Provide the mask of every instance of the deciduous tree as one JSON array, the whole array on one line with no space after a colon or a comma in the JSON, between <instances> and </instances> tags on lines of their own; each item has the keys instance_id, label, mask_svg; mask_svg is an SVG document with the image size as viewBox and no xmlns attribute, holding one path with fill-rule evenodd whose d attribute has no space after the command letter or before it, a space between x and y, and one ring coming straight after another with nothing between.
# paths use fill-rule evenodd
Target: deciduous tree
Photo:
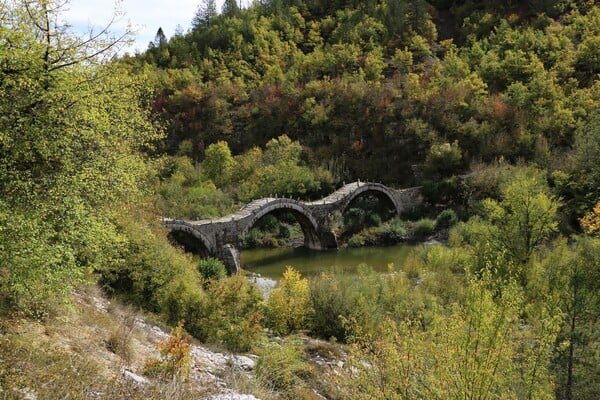
<instances>
[{"instance_id":1,"label":"deciduous tree","mask_svg":"<svg viewBox=\"0 0 600 400\"><path fill-rule=\"evenodd\" d=\"M85 272L104 265L117 257L114 244L118 237L112 218L117 209L129 201L141 201L140 185L148 172L139 151L152 143L158 136L150 123L143 102L144 86L123 68L111 62L117 50L125 45L126 35L105 40L109 28L83 36L77 36L59 22L64 1L12 1L4 1L0 7L0 114L0 218L1 222L0 234L1 296L9 303L29 313L44 314L49 299L62 299L81 279Z\"/></svg>"}]
</instances>

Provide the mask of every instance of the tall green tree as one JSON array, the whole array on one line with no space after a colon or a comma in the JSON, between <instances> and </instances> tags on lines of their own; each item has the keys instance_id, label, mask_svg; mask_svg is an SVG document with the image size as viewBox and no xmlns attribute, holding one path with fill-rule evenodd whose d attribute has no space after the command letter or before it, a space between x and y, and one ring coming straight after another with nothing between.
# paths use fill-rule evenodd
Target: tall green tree
<instances>
[{"instance_id":1,"label":"tall green tree","mask_svg":"<svg viewBox=\"0 0 600 400\"><path fill-rule=\"evenodd\" d=\"M156 64L160 67L165 67L168 65L170 58L169 43L163 31L162 27L159 27L155 36L154 41L150 42L148 48L148 53Z\"/></svg>"},{"instance_id":2,"label":"tall green tree","mask_svg":"<svg viewBox=\"0 0 600 400\"><path fill-rule=\"evenodd\" d=\"M562 400L585 399L594 399L600 397L600 384L597 379L600 369L600 240L596 238L580 238L569 247L565 239L555 243L553 252L541 262L541 269L548 278L550 293L547 300L557 303L565 317L555 351L554 369L557 379L557 399Z\"/></svg>"},{"instance_id":3,"label":"tall green tree","mask_svg":"<svg viewBox=\"0 0 600 400\"><path fill-rule=\"evenodd\" d=\"M201 28L209 26L212 20L217 14L216 1L214 0L202 0L198 6L196 12L192 21L192 27L195 29Z\"/></svg>"},{"instance_id":4,"label":"tall green tree","mask_svg":"<svg viewBox=\"0 0 600 400\"><path fill-rule=\"evenodd\" d=\"M556 216L559 203L554 197L545 193L543 184L537 176L528 177L523 175L517 177L502 190L503 199L499 202L491 199L485 200L483 204L486 215L493 224L493 228L490 233L493 243L500 249L505 249L515 261L523 263L530 258L535 248L552 233L557 231L557 225Z\"/></svg>"},{"instance_id":5,"label":"tall green tree","mask_svg":"<svg viewBox=\"0 0 600 400\"><path fill-rule=\"evenodd\" d=\"M148 173L140 151L159 137L147 118L146 105L141 103L144 86L111 60L124 42L125 36L104 40L107 29L91 37L79 37L58 22L64 2L55 0L25 1L9 0L0 7L0 144L0 297L5 305L36 315L46 313L49 299L63 299L73 286L79 283L84 273L114 260L118 233L112 221L115 212L128 201L142 201L141 183Z\"/></svg>"},{"instance_id":6,"label":"tall green tree","mask_svg":"<svg viewBox=\"0 0 600 400\"><path fill-rule=\"evenodd\" d=\"M544 178L535 170L521 170L508 182L501 189L501 201L488 198L482 201L483 219L474 216L467 224L465 231L481 260L480 269L491 259L502 260L495 272L505 278L516 278L525 284L526 276L525 266L531 258L535 250L554 233L558 230L557 213L559 202L555 197L547 193L548 189Z\"/></svg>"},{"instance_id":7,"label":"tall green tree","mask_svg":"<svg viewBox=\"0 0 600 400\"><path fill-rule=\"evenodd\" d=\"M201 165L203 173L207 178L220 185L228 184L233 173L236 162L232 156L231 151L226 141L219 141L208 146L205 157Z\"/></svg>"},{"instance_id":8,"label":"tall green tree","mask_svg":"<svg viewBox=\"0 0 600 400\"><path fill-rule=\"evenodd\" d=\"M226 0L223 2L222 9L222 14L226 17L233 17L239 15L240 11L240 8L237 2L237 0Z\"/></svg>"}]
</instances>

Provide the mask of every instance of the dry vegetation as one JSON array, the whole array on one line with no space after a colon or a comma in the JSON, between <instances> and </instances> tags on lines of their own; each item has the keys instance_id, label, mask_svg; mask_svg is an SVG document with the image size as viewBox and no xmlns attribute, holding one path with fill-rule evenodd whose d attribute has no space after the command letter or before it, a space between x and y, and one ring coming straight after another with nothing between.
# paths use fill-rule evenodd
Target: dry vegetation
<instances>
[{"instance_id":1,"label":"dry vegetation","mask_svg":"<svg viewBox=\"0 0 600 400\"><path fill-rule=\"evenodd\" d=\"M0 317L0 398L9 399L217 399L223 398L241 400L318 399L332 389L326 385L333 369L344 355L339 345L302 336L293 336L283 339L277 339L257 346L258 355L235 355L220 349L205 347L184 334L189 341L187 374L144 374L150 361L165 360L158 350L173 337L174 328L169 336L153 315L144 314L116 300L109 300L97 286L89 286L75 291L72 305L52 311L54 315L45 320L35 320L10 316Z\"/></svg>"},{"instance_id":2,"label":"dry vegetation","mask_svg":"<svg viewBox=\"0 0 600 400\"><path fill-rule=\"evenodd\" d=\"M188 382L153 380L139 376L147 360L158 355L156 345L166 334L157 328L146 323L141 315L131 308L106 299L97 287L89 287L74 294L74 303L70 308L61 310L61 317L53 317L41 322L28 319L8 318L1 319L0 354L0 398L85 399L91 398L112 399L203 398L211 394L212 388L204 382L193 380Z\"/></svg>"}]
</instances>

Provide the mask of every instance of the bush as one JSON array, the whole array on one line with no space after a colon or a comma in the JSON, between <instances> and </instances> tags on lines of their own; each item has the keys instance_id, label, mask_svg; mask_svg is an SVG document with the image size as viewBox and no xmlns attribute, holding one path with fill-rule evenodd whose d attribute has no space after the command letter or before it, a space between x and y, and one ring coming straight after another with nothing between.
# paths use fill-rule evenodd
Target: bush
<instances>
[{"instance_id":1,"label":"bush","mask_svg":"<svg viewBox=\"0 0 600 400\"><path fill-rule=\"evenodd\" d=\"M404 222L398 218L394 218L388 221L383 225L380 233L381 241L385 244L394 244L399 242L405 239L407 235L406 227Z\"/></svg>"},{"instance_id":2,"label":"bush","mask_svg":"<svg viewBox=\"0 0 600 400\"><path fill-rule=\"evenodd\" d=\"M425 202L431 205L444 204L464 204L467 200L466 192L467 193L465 182L460 178L456 176L453 176L448 178L440 180L428 180L423 183L422 192Z\"/></svg>"},{"instance_id":3,"label":"bush","mask_svg":"<svg viewBox=\"0 0 600 400\"><path fill-rule=\"evenodd\" d=\"M259 358L256 367L256 378L266 386L295 398L294 393L301 387L306 385L304 382L307 375L310 375L311 371L310 367L304 359L301 342L297 340L291 340L279 344L271 342L262 347L259 353Z\"/></svg>"},{"instance_id":4,"label":"bush","mask_svg":"<svg viewBox=\"0 0 600 400\"><path fill-rule=\"evenodd\" d=\"M447 143L432 144L426 157L425 162L425 171L428 176L438 177L439 176L448 176L458 172L463 165L462 158L462 152L457 141L452 142L454 143Z\"/></svg>"},{"instance_id":5,"label":"bush","mask_svg":"<svg viewBox=\"0 0 600 400\"><path fill-rule=\"evenodd\" d=\"M239 352L249 351L260 339L262 332L262 295L255 286L248 282L246 278L240 275L236 275L212 282L207 289L207 294L194 326L194 335L205 341L223 345L229 350Z\"/></svg>"},{"instance_id":6,"label":"bush","mask_svg":"<svg viewBox=\"0 0 600 400\"><path fill-rule=\"evenodd\" d=\"M123 297L128 301L141 308L153 312L163 312L172 323L177 323L180 319L184 319L187 312L187 301L195 299L203 292L200 276L191 258L170 245L163 232L157 232L145 227L134 221L126 220L120 222L119 229L122 236L118 250L121 258L120 262L108 265L97 272L101 273L100 283L109 293Z\"/></svg>"},{"instance_id":7,"label":"bush","mask_svg":"<svg viewBox=\"0 0 600 400\"><path fill-rule=\"evenodd\" d=\"M172 379L176 378L177 380L184 381L188 379L191 371L191 350L188 338L184 335L181 321L176 327L172 329L169 337L160 342L157 346L161 359L152 358L147 361L143 369L143 373L149 376Z\"/></svg>"},{"instance_id":8,"label":"bush","mask_svg":"<svg viewBox=\"0 0 600 400\"><path fill-rule=\"evenodd\" d=\"M378 273L368 268L359 268L358 274L322 274L318 277L312 279L310 283L312 305L315 311L312 330L315 335L328 339L333 337L344 342L355 333L353 329L358 325L362 333L375 333L377 328L386 317L392 315L399 321L407 319L422 321L426 316L426 309L429 305L430 301L426 294L422 293L420 286L412 288L412 284L405 274L394 272L393 265L389 265L391 273L385 274Z\"/></svg>"},{"instance_id":9,"label":"bush","mask_svg":"<svg viewBox=\"0 0 600 400\"><path fill-rule=\"evenodd\" d=\"M435 221L431 219L427 218L423 218L413 223L413 227L412 228L414 236L418 238L424 238L430 235L434 232L435 226Z\"/></svg>"},{"instance_id":10,"label":"bush","mask_svg":"<svg viewBox=\"0 0 600 400\"><path fill-rule=\"evenodd\" d=\"M361 208L354 207L349 209L344 215L344 222L345 228L350 230L354 230L362 228L365 224L366 215L366 211Z\"/></svg>"},{"instance_id":11,"label":"bush","mask_svg":"<svg viewBox=\"0 0 600 400\"><path fill-rule=\"evenodd\" d=\"M181 320L186 321L185 326L188 331L194 332L193 325L198 322L196 317L202 308L205 300L205 294L196 272L196 274L178 274L174 276L173 280L165 285L158 291L157 296L159 304L159 312L165 317L167 322L171 324L175 324Z\"/></svg>"},{"instance_id":12,"label":"bush","mask_svg":"<svg viewBox=\"0 0 600 400\"><path fill-rule=\"evenodd\" d=\"M440 213L437 217L435 221L435 229L447 229L457 224L459 221L458 217L455 212L451 209L446 209Z\"/></svg>"},{"instance_id":13,"label":"bush","mask_svg":"<svg viewBox=\"0 0 600 400\"><path fill-rule=\"evenodd\" d=\"M277 231L280 224L279 220L273 215L271 214L267 214L258 221L256 225L261 231L266 232L275 232Z\"/></svg>"},{"instance_id":14,"label":"bush","mask_svg":"<svg viewBox=\"0 0 600 400\"><path fill-rule=\"evenodd\" d=\"M359 232L359 233L352 235L348 241L348 246L351 247L363 247L366 243L366 236L364 232Z\"/></svg>"},{"instance_id":15,"label":"bush","mask_svg":"<svg viewBox=\"0 0 600 400\"><path fill-rule=\"evenodd\" d=\"M292 237L293 231L293 227L290 225L286 223L281 223L279 226L279 230L278 237L284 239L288 239Z\"/></svg>"},{"instance_id":16,"label":"bush","mask_svg":"<svg viewBox=\"0 0 600 400\"><path fill-rule=\"evenodd\" d=\"M366 213L365 218L365 224L368 226L377 226L381 224L382 223L382 219L380 215L376 212L372 211Z\"/></svg>"},{"instance_id":17,"label":"bush","mask_svg":"<svg viewBox=\"0 0 600 400\"><path fill-rule=\"evenodd\" d=\"M444 398L492 398L497 393L523 393L516 397L527 397L541 399L553 398L554 378L548 368L552 345L556 339L556 320L549 316L542 324L550 329L536 329L533 323L523 330L523 320L520 316L524 305L523 297L518 288L509 285L502 294L486 288L487 282L476 280L466 285L465 301L447 308L435 306L431 320L425 326L406 321L399 322L385 318L375 332L365 332L358 326L345 364L339 371L340 398L366 399L403 398L435 398L444 392Z\"/></svg>"},{"instance_id":18,"label":"bush","mask_svg":"<svg viewBox=\"0 0 600 400\"><path fill-rule=\"evenodd\" d=\"M253 228L242 238L242 242L244 247L247 248L251 248L259 246L263 241L263 233L259 229Z\"/></svg>"},{"instance_id":19,"label":"bush","mask_svg":"<svg viewBox=\"0 0 600 400\"><path fill-rule=\"evenodd\" d=\"M198 262L198 270L203 278L206 280L215 279L219 279L223 278L227 276L227 272L226 268L222 262L215 258L210 257L203 259Z\"/></svg>"},{"instance_id":20,"label":"bush","mask_svg":"<svg viewBox=\"0 0 600 400\"><path fill-rule=\"evenodd\" d=\"M301 277L301 275L291 267L287 267L278 285L271 293L267 303L266 312L266 318L267 326L271 328L276 334L282 335L286 335L294 331L308 328L310 320L314 311L311 306L309 288L307 279Z\"/></svg>"},{"instance_id":21,"label":"bush","mask_svg":"<svg viewBox=\"0 0 600 400\"><path fill-rule=\"evenodd\" d=\"M350 316L352 304L347 299L348 293L345 285L341 284L339 277L329 273L323 273L317 277L310 280L310 289L311 305L315 312L312 322L312 329L313 333L320 337L327 339L333 338L345 340L346 332L341 323L340 316Z\"/></svg>"}]
</instances>

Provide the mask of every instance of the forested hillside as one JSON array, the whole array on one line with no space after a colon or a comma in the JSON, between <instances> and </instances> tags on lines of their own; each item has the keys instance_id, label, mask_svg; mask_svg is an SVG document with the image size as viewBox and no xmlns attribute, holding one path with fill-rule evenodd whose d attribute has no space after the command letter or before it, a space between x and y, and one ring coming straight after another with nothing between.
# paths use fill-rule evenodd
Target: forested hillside
<instances>
[{"instance_id":1,"label":"forested hillside","mask_svg":"<svg viewBox=\"0 0 600 400\"><path fill-rule=\"evenodd\" d=\"M226 3L222 14L215 14L213 1L202 1L190 29L167 40L160 30L146 52L129 61L138 69L154 75L157 92L152 111L169 123L166 150L172 154L185 154L201 162L209 145L223 139L237 155L284 134L304 145L303 162L327 169L336 181L363 178L401 185L421 183L423 179L438 179L467 172L473 163L487 163L500 159L513 163L526 159L556 175L553 182L576 199L573 206L579 214L598 198L597 177L573 178L570 173L592 168L593 161L582 155L586 143L596 143L593 134L599 107L599 53L600 10L590 1L483 2L421 1L314 2L306 1L264 1L240 11L233 1Z\"/></svg>"},{"instance_id":2,"label":"forested hillside","mask_svg":"<svg viewBox=\"0 0 600 400\"><path fill-rule=\"evenodd\" d=\"M126 37L111 37L108 31L79 36L61 21L65 3L55 0L4 0L0 5L0 396L22 398L44 380L44 366L65 358L62 350L44 348L21 331L21 320L58 321L69 313L74 288L97 283L106 294L153 314L160 322L178 327L140 373L173 384L180 399L185 398L190 349L184 331L201 341L233 351L258 353L255 375L238 375L235 385L264 399L596 399L600 397L600 19L600 7L592 0L469 1L377 0L360 1L260 0L241 10L235 0L227 0L219 14L213 0L201 0L190 27L168 39L160 29L145 53L123 55ZM424 205L398 217L374 198L359 198L342 214L330 216L329 227L343 245L389 244L435 238L444 244L418 246L403 265L390 264L386 274L364 267L353 275L329 271L307 279L290 267L267 300L243 274L228 277L220 260L185 253L169 241L160 216L200 219L223 216L252 200L273 195L306 199L322 198L344 183L359 179L383 182L393 187L422 186ZM246 246L291 244L301 232L292 214L267 214L243 239ZM129 334L117 330L108 341L97 341L125 364ZM31 370L26 381L2 360L18 360L25 350ZM64 384L64 398L78 392L77 379Z\"/></svg>"}]
</instances>

